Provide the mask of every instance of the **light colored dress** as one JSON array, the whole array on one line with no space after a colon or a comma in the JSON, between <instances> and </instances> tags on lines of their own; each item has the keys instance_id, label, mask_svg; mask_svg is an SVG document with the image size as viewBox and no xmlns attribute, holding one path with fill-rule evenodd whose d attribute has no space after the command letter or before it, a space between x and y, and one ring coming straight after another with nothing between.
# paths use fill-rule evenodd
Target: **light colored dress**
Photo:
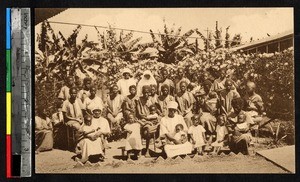
<instances>
[{"instance_id":1,"label":"light colored dress","mask_svg":"<svg viewBox=\"0 0 300 182\"><path fill-rule=\"evenodd\" d=\"M211 144L212 146L217 147L223 147L224 145L224 141L223 141L224 139L226 135L227 133L228 135L228 132L225 126L220 126L218 125L216 130L217 134L217 136L216 141ZM218 141L222 141L222 142L219 143Z\"/></svg>"},{"instance_id":2,"label":"light colored dress","mask_svg":"<svg viewBox=\"0 0 300 182\"><path fill-rule=\"evenodd\" d=\"M205 145L204 138L203 139L203 134L206 130L204 129L202 125L195 126L193 125L189 128L188 133L193 135L193 140L194 138L195 143L194 147L200 147Z\"/></svg>"},{"instance_id":3,"label":"light colored dress","mask_svg":"<svg viewBox=\"0 0 300 182\"><path fill-rule=\"evenodd\" d=\"M128 132L126 140L125 149L126 151L131 150L142 150L143 146L142 147L141 132L141 125L138 123L131 123L133 124L127 123L124 127L125 130L128 130L132 132L130 135Z\"/></svg>"}]
</instances>

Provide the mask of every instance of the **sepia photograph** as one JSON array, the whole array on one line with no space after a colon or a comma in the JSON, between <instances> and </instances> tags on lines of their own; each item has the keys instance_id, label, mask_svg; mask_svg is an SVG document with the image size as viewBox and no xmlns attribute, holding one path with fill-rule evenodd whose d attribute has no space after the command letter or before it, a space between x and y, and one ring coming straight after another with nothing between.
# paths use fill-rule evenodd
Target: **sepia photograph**
<instances>
[{"instance_id":1,"label":"sepia photograph","mask_svg":"<svg viewBox=\"0 0 300 182\"><path fill-rule=\"evenodd\" d=\"M137 174L181 174L185 173L204 174L210 173L231 174L261 173L266 174L286 174L295 173L295 106L294 75L294 8L241 8L35 8L34 35L35 69L34 125L35 131L35 173L86 174L118 174L122 173Z\"/></svg>"}]
</instances>

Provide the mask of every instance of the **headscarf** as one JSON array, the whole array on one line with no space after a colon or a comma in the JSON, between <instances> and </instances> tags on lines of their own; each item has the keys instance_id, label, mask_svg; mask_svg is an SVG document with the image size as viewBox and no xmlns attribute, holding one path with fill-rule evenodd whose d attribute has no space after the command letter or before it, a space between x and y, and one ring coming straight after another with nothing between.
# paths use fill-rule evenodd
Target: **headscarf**
<instances>
[{"instance_id":1,"label":"headscarf","mask_svg":"<svg viewBox=\"0 0 300 182\"><path fill-rule=\"evenodd\" d=\"M146 70L143 74L141 79L138 83L137 88L137 96L141 96L142 94L142 87L145 85L157 85L157 83L153 75L150 70ZM151 78L147 79L143 76L148 75L147 74L151 76L149 77Z\"/></svg>"}]
</instances>

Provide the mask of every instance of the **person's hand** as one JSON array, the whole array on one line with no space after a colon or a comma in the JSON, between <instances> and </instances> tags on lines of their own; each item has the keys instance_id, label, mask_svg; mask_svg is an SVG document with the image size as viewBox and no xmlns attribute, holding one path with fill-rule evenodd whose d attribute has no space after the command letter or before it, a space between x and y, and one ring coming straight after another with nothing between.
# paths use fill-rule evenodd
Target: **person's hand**
<instances>
[{"instance_id":1,"label":"person's hand","mask_svg":"<svg viewBox=\"0 0 300 182\"><path fill-rule=\"evenodd\" d=\"M223 141L218 141L218 143L221 143Z\"/></svg>"}]
</instances>

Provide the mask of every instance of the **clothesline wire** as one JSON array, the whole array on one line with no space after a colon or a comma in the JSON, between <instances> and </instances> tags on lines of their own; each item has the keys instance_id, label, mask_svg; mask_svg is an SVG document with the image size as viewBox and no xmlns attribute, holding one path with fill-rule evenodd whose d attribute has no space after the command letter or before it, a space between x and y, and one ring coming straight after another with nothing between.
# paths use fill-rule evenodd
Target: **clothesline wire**
<instances>
[{"instance_id":1,"label":"clothesline wire","mask_svg":"<svg viewBox=\"0 0 300 182\"><path fill-rule=\"evenodd\" d=\"M62 22L54 21L48 21L49 23L56 24L70 25L86 27L91 27L96 28L94 27L105 29L112 29L125 31L141 33L146 34L152 34L149 32L140 30L130 29L121 28L115 27L110 27L98 25L81 24L75 23ZM153 32L154 35L162 35L174 37L179 37L181 38L185 36L183 36L160 33ZM242 42L240 41L229 40L219 39L210 38L210 40L216 40L232 42L240 42L242 45ZM203 39L200 37L199 37L190 36L185 38L192 39ZM206 29L205 31L207 31Z\"/></svg>"}]
</instances>

